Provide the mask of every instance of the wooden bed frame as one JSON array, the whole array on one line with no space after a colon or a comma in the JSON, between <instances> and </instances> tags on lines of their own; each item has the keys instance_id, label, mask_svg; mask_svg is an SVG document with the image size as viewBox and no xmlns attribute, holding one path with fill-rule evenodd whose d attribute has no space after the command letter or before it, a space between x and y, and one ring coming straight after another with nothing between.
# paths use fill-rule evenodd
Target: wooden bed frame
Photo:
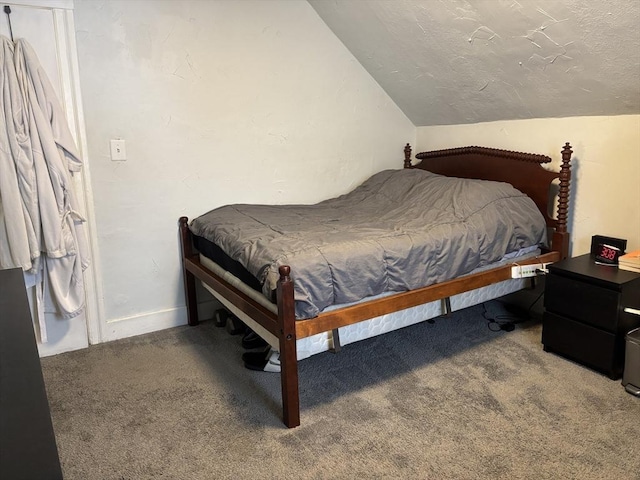
<instances>
[{"instance_id":1,"label":"wooden bed frame","mask_svg":"<svg viewBox=\"0 0 640 480\"><path fill-rule=\"evenodd\" d=\"M394 312L452 296L503 281L511 278L511 266L507 265L418 289L404 292L324 313L312 319L296 320L294 310L294 292L289 266L280 266L277 288L277 314L268 309L203 265L193 245L187 217L180 217L179 224L182 253L184 282L189 325L198 325L196 290L196 279L200 280L277 338L280 352L283 420L287 427L297 427L300 423L298 373L296 340ZM547 156L480 147L466 147L420 153L415 156L420 162L413 167L411 163L411 148L408 143L404 149L404 168L418 168L449 176L493 180L509 183L532 198L542 213L550 230L550 247L538 257L518 264L554 262L567 257L569 245L567 226L568 200L569 196L571 147L567 142L562 150L562 165L558 174L544 169L540 164L550 162L551 158ZM557 218L552 218L549 207L552 203L551 184L555 179L559 179Z\"/></svg>"}]
</instances>

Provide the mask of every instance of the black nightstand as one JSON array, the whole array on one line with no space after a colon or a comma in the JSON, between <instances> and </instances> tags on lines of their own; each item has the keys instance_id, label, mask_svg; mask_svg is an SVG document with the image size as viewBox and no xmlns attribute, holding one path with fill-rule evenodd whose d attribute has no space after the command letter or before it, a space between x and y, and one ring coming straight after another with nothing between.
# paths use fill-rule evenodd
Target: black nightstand
<instances>
[{"instance_id":1,"label":"black nightstand","mask_svg":"<svg viewBox=\"0 0 640 480\"><path fill-rule=\"evenodd\" d=\"M557 353L607 375L610 379L617 379L621 377L624 367L625 336L627 332L640 326L640 316L634 313L640 310L640 274L619 269L615 266L597 265L590 253L558 262L549 266L549 273L545 279L545 291L542 340L545 351Z\"/></svg>"}]
</instances>

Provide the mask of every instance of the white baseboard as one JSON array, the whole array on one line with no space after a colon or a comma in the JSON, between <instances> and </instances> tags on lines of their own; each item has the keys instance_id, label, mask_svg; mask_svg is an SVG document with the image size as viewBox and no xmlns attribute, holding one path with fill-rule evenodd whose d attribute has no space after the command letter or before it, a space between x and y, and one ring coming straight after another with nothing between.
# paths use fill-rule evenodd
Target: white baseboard
<instances>
[{"instance_id":1,"label":"white baseboard","mask_svg":"<svg viewBox=\"0 0 640 480\"><path fill-rule=\"evenodd\" d=\"M187 316L186 305L174 308L160 311L151 312L110 320L103 326L102 337L102 342L106 342L153 332L187 324ZM203 319L212 318L214 309L219 305L213 301L206 301L198 304L199 319Z\"/></svg>"}]
</instances>

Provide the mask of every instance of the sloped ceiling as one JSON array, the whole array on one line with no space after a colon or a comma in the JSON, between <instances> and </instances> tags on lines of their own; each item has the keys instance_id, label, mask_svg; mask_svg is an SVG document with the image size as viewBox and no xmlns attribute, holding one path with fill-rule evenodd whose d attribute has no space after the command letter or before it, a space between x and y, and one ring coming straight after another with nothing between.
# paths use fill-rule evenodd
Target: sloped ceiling
<instances>
[{"instance_id":1,"label":"sloped ceiling","mask_svg":"<svg viewBox=\"0 0 640 480\"><path fill-rule=\"evenodd\" d=\"M577 116L640 114L640 0L312 0L308 1L321 18L413 122L417 126L475 123L500 120Z\"/></svg>"}]
</instances>

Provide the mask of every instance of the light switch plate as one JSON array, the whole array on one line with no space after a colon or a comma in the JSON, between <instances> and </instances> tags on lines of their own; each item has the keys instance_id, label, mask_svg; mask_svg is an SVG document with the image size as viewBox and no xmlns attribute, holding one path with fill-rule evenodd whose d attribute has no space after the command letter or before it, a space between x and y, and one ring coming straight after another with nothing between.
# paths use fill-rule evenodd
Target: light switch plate
<instances>
[{"instance_id":1,"label":"light switch plate","mask_svg":"<svg viewBox=\"0 0 640 480\"><path fill-rule=\"evenodd\" d=\"M111 161L126 161L126 151L125 140L121 139L110 139L110 145Z\"/></svg>"}]
</instances>

